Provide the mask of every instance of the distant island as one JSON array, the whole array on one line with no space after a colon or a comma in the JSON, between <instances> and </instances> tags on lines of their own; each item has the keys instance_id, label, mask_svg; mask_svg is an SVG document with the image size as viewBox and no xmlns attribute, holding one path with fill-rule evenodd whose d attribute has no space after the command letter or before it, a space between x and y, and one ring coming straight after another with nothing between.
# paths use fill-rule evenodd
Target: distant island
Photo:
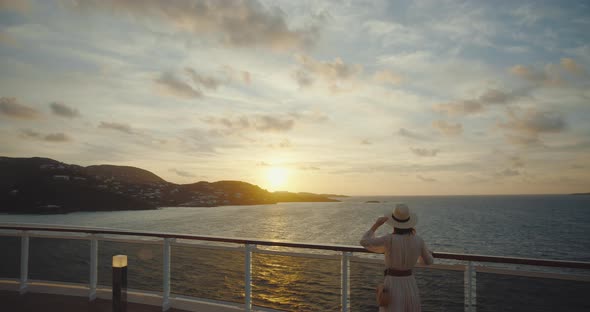
<instances>
[{"instance_id":1,"label":"distant island","mask_svg":"<svg viewBox=\"0 0 590 312\"><path fill-rule=\"evenodd\" d=\"M0 157L0 213L22 213L49 214L82 211L143 210L161 207L209 207L229 205L246 205L275 204L281 202L339 202L334 197L344 197L341 195L283 192L270 192L255 185L240 181L197 182L190 184L177 184L166 181L149 171L135 167L107 165L82 166L67 164L48 158L20 158Z\"/></svg>"},{"instance_id":2,"label":"distant island","mask_svg":"<svg viewBox=\"0 0 590 312\"><path fill-rule=\"evenodd\" d=\"M590 192L586 193L573 193L569 195L590 195Z\"/></svg>"},{"instance_id":3,"label":"distant island","mask_svg":"<svg viewBox=\"0 0 590 312\"><path fill-rule=\"evenodd\" d=\"M374 200L369 200L364 203L380 203L380 201Z\"/></svg>"}]
</instances>

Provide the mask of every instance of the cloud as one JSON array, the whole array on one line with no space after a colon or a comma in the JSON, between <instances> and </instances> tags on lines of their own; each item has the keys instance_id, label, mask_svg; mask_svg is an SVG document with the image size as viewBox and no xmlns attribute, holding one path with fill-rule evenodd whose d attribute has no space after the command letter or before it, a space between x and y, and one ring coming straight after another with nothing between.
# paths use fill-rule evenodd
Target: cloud
<instances>
[{"instance_id":1,"label":"cloud","mask_svg":"<svg viewBox=\"0 0 590 312\"><path fill-rule=\"evenodd\" d=\"M250 78L249 73L246 75L236 73L232 68L228 66L223 67L226 78L222 79L200 73L194 69L189 67L185 67L182 73L186 76L184 78L171 72L162 73L155 81L160 92L165 95L170 95L182 98L199 98L204 96L202 89L217 90L219 86L230 82L234 79L238 79L240 80L247 79L246 84L250 82ZM187 82L192 81L192 85Z\"/></svg>"},{"instance_id":2,"label":"cloud","mask_svg":"<svg viewBox=\"0 0 590 312\"><path fill-rule=\"evenodd\" d=\"M197 73L194 69L187 67L186 66L185 71L196 85L199 85L207 89L209 89L216 90L217 88L221 83L221 81L213 77L204 76L204 75Z\"/></svg>"},{"instance_id":3,"label":"cloud","mask_svg":"<svg viewBox=\"0 0 590 312\"><path fill-rule=\"evenodd\" d=\"M539 143L539 137L541 134L552 133L558 133L564 131L566 127L566 122L561 113L553 112L539 111L535 109L530 109L522 113L519 113L515 111L508 111L508 121L499 123L498 126L503 129L509 132L506 137L511 143L527 145Z\"/></svg>"},{"instance_id":4,"label":"cloud","mask_svg":"<svg viewBox=\"0 0 590 312\"><path fill-rule=\"evenodd\" d=\"M520 172L516 170L508 168L496 173L495 176L502 177L509 177L516 176L520 175Z\"/></svg>"},{"instance_id":5,"label":"cloud","mask_svg":"<svg viewBox=\"0 0 590 312\"><path fill-rule=\"evenodd\" d=\"M360 143L362 145L370 145L373 143L368 139L362 139Z\"/></svg>"},{"instance_id":6,"label":"cloud","mask_svg":"<svg viewBox=\"0 0 590 312\"><path fill-rule=\"evenodd\" d=\"M292 145L291 141L287 139L283 139L279 144L278 146L281 148L287 148L292 147Z\"/></svg>"},{"instance_id":7,"label":"cloud","mask_svg":"<svg viewBox=\"0 0 590 312\"><path fill-rule=\"evenodd\" d=\"M518 23L527 26L531 26L544 17L541 13L542 12L529 4L518 7L509 13L514 16L518 21Z\"/></svg>"},{"instance_id":8,"label":"cloud","mask_svg":"<svg viewBox=\"0 0 590 312\"><path fill-rule=\"evenodd\" d=\"M441 133L445 135L452 136L460 135L463 131L463 128L461 124L457 123L453 124L442 120L437 120L432 123L433 127Z\"/></svg>"},{"instance_id":9,"label":"cloud","mask_svg":"<svg viewBox=\"0 0 590 312\"><path fill-rule=\"evenodd\" d=\"M292 75L295 80L300 87L302 88L311 86L314 82L314 80L311 76L311 74L302 69L300 69L295 71Z\"/></svg>"},{"instance_id":10,"label":"cloud","mask_svg":"<svg viewBox=\"0 0 590 312\"><path fill-rule=\"evenodd\" d=\"M290 119L287 119L275 116L267 115L262 115L255 118L254 126L258 131L265 132L269 131L274 132L282 132L287 131L292 129L294 125L294 120Z\"/></svg>"},{"instance_id":11,"label":"cloud","mask_svg":"<svg viewBox=\"0 0 590 312\"><path fill-rule=\"evenodd\" d=\"M459 100L461 101L452 102L448 103L438 104L434 107L434 111L443 112L449 115L465 115L478 113L483 111L484 107L479 101L471 100Z\"/></svg>"},{"instance_id":12,"label":"cloud","mask_svg":"<svg viewBox=\"0 0 590 312\"><path fill-rule=\"evenodd\" d=\"M80 115L79 111L77 109L71 108L67 106L64 104L58 102L54 102L50 104L50 107L53 113L59 116L68 118L72 118L79 117Z\"/></svg>"},{"instance_id":13,"label":"cloud","mask_svg":"<svg viewBox=\"0 0 590 312\"><path fill-rule=\"evenodd\" d=\"M282 149L285 148L289 148L293 146L290 140L286 139L282 139L279 143L275 144L269 144L268 146L272 148L278 148Z\"/></svg>"},{"instance_id":14,"label":"cloud","mask_svg":"<svg viewBox=\"0 0 590 312\"><path fill-rule=\"evenodd\" d=\"M22 129L21 132L21 137L32 139L42 140L45 141L58 143L71 141L72 139L67 135L63 133L52 133L45 135L31 129Z\"/></svg>"},{"instance_id":15,"label":"cloud","mask_svg":"<svg viewBox=\"0 0 590 312\"><path fill-rule=\"evenodd\" d=\"M574 55L577 59L581 60L584 64L590 64L590 44L584 44L586 45L581 45L574 48L566 49L566 50L569 54Z\"/></svg>"},{"instance_id":16,"label":"cloud","mask_svg":"<svg viewBox=\"0 0 590 312\"><path fill-rule=\"evenodd\" d=\"M44 140L54 142L66 142L72 140L66 134L62 133L52 133L54 134L49 134L45 136L44 135Z\"/></svg>"},{"instance_id":17,"label":"cloud","mask_svg":"<svg viewBox=\"0 0 590 312\"><path fill-rule=\"evenodd\" d=\"M289 113L289 115L296 119L296 120L317 123L325 122L329 120L329 117L324 113L317 111L309 111L305 110L307 111L293 112Z\"/></svg>"},{"instance_id":18,"label":"cloud","mask_svg":"<svg viewBox=\"0 0 590 312\"><path fill-rule=\"evenodd\" d=\"M453 102L438 104L433 107L434 110L438 112L442 112L452 116L459 115L467 115L479 113L485 111L486 108L491 105L502 104L508 104L521 96L522 91L518 92L506 92L495 89L488 89L477 98L473 99L460 100Z\"/></svg>"},{"instance_id":19,"label":"cloud","mask_svg":"<svg viewBox=\"0 0 590 312\"><path fill-rule=\"evenodd\" d=\"M400 128L397 133L401 136L416 140L428 140L428 137L425 136L421 134L417 133L413 131L408 130L404 128Z\"/></svg>"},{"instance_id":20,"label":"cloud","mask_svg":"<svg viewBox=\"0 0 590 312\"><path fill-rule=\"evenodd\" d=\"M185 82L179 79L170 73L162 73L161 76L156 79L155 82L159 88L162 94L166 95L170 95L182 98L188 99L197 98L201 98L203 95L201 91L194 88Z\"/></svg>"},{"instance_id":21,"label":"cloud","mask_svg":"<svg viewBox=\"0 0 590 312\"><path fill-rule=\"evenodd\" d=\"M329 87L332 92L337 92L349 90L353 87L353 81L363 70L362 66L357 64L349 65L344 63L341 58L335 58L333 62L327 61L319 61L305 55L297 55L296 58L300 65L300 68L293 73L294 78L300 87L307 87L313 85L318 79L324 82Z\"/></svg>"},{"instance_id":22,"label":"cloud","mask_svg":"<svg viewBox=\"0 0 590 312\"><path fill-rule=\"evenodd\" d=\"M506 52L515 53L527 53L531 50L528 47L524 46L508 46L503 48Z\"/></svg>"},{"instance_id":23,"label":"cloud","mask_svg":"<svg viewBox=\"0 0 590 312\"><path fill-rule=\"evenodd\" d=\"M250 84L251 82L251 76L250 72L246 71L243 71L241 72L242 76L242 81L247 84Z\"/></svg>"},{"instance_id":24,"label":"cloud","mask_svg":"<svg viewBox=\"0 0 590 312\"><path fill-rule=\"evenodd\" d=\"M508 93L495 89L489 89L479 97L479 102L485 105L498 104L506 104L515 99L519 97L516 93Z\"/></svg>"},{"instance_id":25,"label":"cloud","mask_svg":"<svg viewBox=\"0 0 590 312\"><path fill-rule=\"evenodd\" d=\"M98 127L98 128L115 130L118 131L129 134L134 134L134 132L131 127L130 125L121 123L113 122L107 122L101 121Z\"/></svg>"},{"instance_id":26,"label":"cloud","mask_svg":"<svg viewBox=\"0 0 590 312\"><path fill-rule=\"evenodd\" d=\"M319 37L319 29L318 24L323 20L322 16L314 17L310 26L297 29L290 28L284 18L285 14L278 8L266 8L256 0L234 1L180 0L171 1L151 0L138 1L134 0L88 0L84 1L71 1L70 7L76 8L82 11L90 11L97 9L139 17L156 17L168 23L178 30L195 35L196 38L213 37L226 45L236 47L246 47L259 46L278 50L304 49L313 45Z\"/></svg>"},{"instance_id":27,"label":"cloud","mask_svg":"<svg viewBox=\"0 0 590 312\"><path fill-rule=\"evenodd\" d=\"M15 46L17 43L16 39L10 34L7 32L0 29L0 44L4 44L8 45Z\"/></svg>"},{"instance_id":28,"label":"cloud","mask_svg":"<svg viewBox=\"0 0 590 312\"><path fill-rule=\"evenodd\" d=\"M21 13L27 13L30 9L31 8L30 4L28 0L0 0L0 11L13 11Z\"/></svg>"},{"instance_id":29,"label":"cloud","mask_svg":"<svg viewBox=\"0 0 590 312\"><path fill-rule=\"evenodd\" d=\"M301 166L297 169L304 171L313 171L322 170L319 167L311 166Z\"/></svg>"},{"instance_id":30,"label":"cloud","mask_svg":"<svg viewBox=\"0 0 590 312\"><path fill-rule=\"evenodd\" d=\"M234 69L233 67L228 65L227 65L222 66L222 67L225 77L225 81L222 82L227 83L235 80L240 81L245 84L250 84L252 81L252 75L249 71L241 70Z\"/></svg>"},{"instance_id":31,"label":"cloud","mask_svg":"<svg viewBox=\"0 0 590 312\"><path fill-rule=\"evenodd\" d=\"M22 129L21 132L21 136L31 138L40 138L42 135L38 132L35 131L31 129Z\"/></svg>"},{"instance_id":32,"label":"cloud","mask_svg":"<svg viewBox=\"0 0 590 312\"><path fill-rule=\"evenodd\" d=\"M226 135L231 135L233 134L252 130L260 132L285 132L290 130L295 126L295 121L293 117L285 116L261 115L255 115L251 116L241 116L234 118L224 118L209 117L202 120L207 123L221 128L213 129L211 132L215 134Z\"/></svg>"},{"instance_id":33,"label":"cloud","mask_svg":"<svg viewBox=\"0 0 590 312\"><path fill-rule=\"evenodd\" d=\"M511 114L512 120L502 126L510 129L532 133L542 133L561 132L565 127L566 123L561 114L554 112L541 112L534 110L530 110L523 116L519 117Z\"/></svg>"},{"instance_id":34,"label":"cloud","mask_svg":"<svg viewBox=\"0 0 590 312\"><path fill-rule=\"evenodd\" d=\"M322 77L328 80L342 80L352 78L363 70L361 65L348 65L343 62L341 58L337 57L332 62L326 61L324 62L316 60L311 57L303 55L299 55L297 59L304 70Z\"/></svg>"},{"instance_id":35,"label":"cloud","mask_svg":"<svg viewBox=\"0 0 590 312\"><path fill-rule=\"evenodd\" d=\"M384 46L417 45L423 44L425 39L424 35L418 28L410 26L409 27L402 24L389 21L378 20L372 19L373 20L364 21L362 25L363 30L367 32L372 37L381 41Z\"/></svg>"},{"instance_id":36,"label":"cloud","mask_svg":"<svg viewBox=\"0 0 590 312\"><path fill-rule=\"evenodd\" d=\"M410 148L410 149L415 155L423 157L433 157L437 155L439 151L438 149L434 149L416 148Z\"/></svg>"},{"instance_id":37,"label":"cloud","mask_svg":"<svg viewBox=\"0 0 590 312\"><path fill-rule=\"evenodd\" d=\"M189 172L173 168L172 168L168 170L180 176L189 178L191 177L195 177L195 175Z\"/></svg>"},{"instance_id":38,"label":"cloud","mask_svg":"<svg viewBox=\"0 0 590 312\"><path fill-rule=\"evenodd\" d=\"M573 59L569 58L561 58L560 63L561 67L570 73L576 75L583 75L586 73L584 68L580 65L576 63Z\"/></svg>"},{"instance_id":39,"label":"cloud","mask_svg":"<svg viewBox=\"0 0 590 312\"><path fill-rule=\"evenodd\" d=\"M558 71L556 66L552 64L547 64L543 70L540 70L522 65L516 65L510 68L510 72L514 75L519 77L532 83L536 85L553 86L561 85L563 82L561 77Z\"/></svg>"},{"instance_id":40,"label":"cloud","mask_svg":"<svg viewBox=\"0 0 590 312\"><path fill-rule=\"evenodd\" d=\"M0 112L6 116L13 118L22 119L35 119L39 117L40 113L35 109L25 105L18 102L16 98L12 97L0 97Z\"/></svg>"},{"instance_id":41,"label":"cloud","mask_svg":"<svg viewBox=\"0 0 590 312\"><path fill-rule=\"evenodd\" d=\"M401 76L388 69L383 69L385 70L378 71L373 75L373 79L378 82L382 83L386 83L390 84L395 85L399 84L402 80Z\"/></svg>"},{"instance_id":42,"label":"cloud","mask_svg":"<svg viewBox=\"0 0 590 312\"><path fill-rule=\"evenodd\" d=\"M270 164L263 161L261 161L257 163L256 166L267 167L271 166Z\"/></svg>"},{"instance_id":43,"label":"cloud","mask_svg":"<svg viewBox=\"0 0 590 312\"><path fill-rule=\"evenodd\" d=\"M420 180L424 182L437 182L437 180L433 178L421 176L422 175L417 175L416 177Z\"/></svg>"},{"instance_id":44,"label":"cloud","mask_svg":"<svg viewBox=\"0 0 590 312\"><path fill-rule=\"evenodd\" d=\"M505 137L508 142L517 145L536 145L541 143L538 137L539 136L526 136L510 134L506 134Z\"/></svg>"},{"instance_id":45,"label":"cloud","mask_svg":"<svg viewBox=\"0 0 590 312\"><path fill-rule=\"evenodd\" d=\"M577 78L586 77L586 72L583 66L579 65L573 58L562 58L558 64L548 63L541 69L540 69L519 64L514 66L509 69L510 73L523 79L538 87L544 86L545 87L551 87L564 86L567 82L571 83ZM569 79L564 79L564 77L569 77Z\"/></svg>"},{"instance_id":46,"label":"cloud","mask_svg":"<svg viewBox=\"0 0 590 312\"><path fill-rule=\"evenodd\" d=\"M508 158L510 163L513 168L522 168L525 166L525 162L522 160L520 156L512 156Z\"/></svg>"}]
</instances>

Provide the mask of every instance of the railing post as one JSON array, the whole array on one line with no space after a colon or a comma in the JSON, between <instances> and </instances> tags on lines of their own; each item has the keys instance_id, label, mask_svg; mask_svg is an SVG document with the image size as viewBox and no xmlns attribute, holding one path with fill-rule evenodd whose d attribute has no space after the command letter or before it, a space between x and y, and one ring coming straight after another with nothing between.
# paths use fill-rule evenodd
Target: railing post
<instances>
[{"instance_id":1,"label":"railing post","mask_svg":"<svg viewBox=\"0 0 590 312\"><path fill-rule=\"evenodd\" d=\"M257 246L252 244L246 244L245 247L245 306L244 310L248 312L252 311L252 279L251 275L252 271L252 250Z\"/></svg>"},{"instance_id":2,"label":"railing post","mask_svg":"<svg viewBox=\"0 0 590 312\"><path fill-rule=\"evenodd\" d=\"M465 289L464 293L465 299L465 312L476 312L476 275L474 267L472 261L468 261L465 272L464 277L464 283Z\"/></svg>"},{"instance_id":3,"label":"railing post","mask_svg":"<svg viewBox=\"0 0 590 312\"><path fill-rule=\"evenodd\" d=\"M350 260L351 252L342 252L341 263L341 311L346 312L350 311L349 301L350 289Z\"/></svg>"},{"instance_id":4,"label":"railing post","mask_svg":"<svg viewBox=\"0 0 590 312\"><path fill-rule=\"evenodd\" d=\"M170 264L171 246L171 242L174 240L170 238L164 238L163 253L163 296L162 311L167 311L170 307L170 303L169 299L170 295Z\"/></svg>"},{"instance_id":5,"label":"railing post","mask_svg":"<svg viewBox=\"0 0 590 312\"><path fill-rule=\"evenodd\" d=\"M92 234L90 237L90 266L89 301L92 301L96 299L97 279L98 263L97 259L98 253L98 241L96 235Z\"/></svg>"},{"instance_id":6,"label":"railing post","mask_svg":"<svg viewBox=\"0 0 590 312\"><path fill-rule=\"evenodd\" d=\"M29 254L29 236L28 231L22 231L21 238L21 248L20 279L20 285L19 290L20 294L24 294L27 290L28 276Z\"/></svg>"}]
</instances>

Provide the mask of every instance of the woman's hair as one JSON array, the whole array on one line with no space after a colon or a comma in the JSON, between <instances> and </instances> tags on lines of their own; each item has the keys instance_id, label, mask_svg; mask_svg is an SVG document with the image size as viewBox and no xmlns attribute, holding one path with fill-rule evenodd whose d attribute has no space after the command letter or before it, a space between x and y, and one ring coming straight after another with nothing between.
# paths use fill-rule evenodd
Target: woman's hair
<instances>
[{"instance_id":1,"label":"woman's hair","mask_svg":"<svg viewBox=\"0 0 590 312\"><path fill-rule=\"evenodd\" d=\"M406 229L396 228L394 226L394 229L393 234L406 235L414 235L416 232L414 228L410 228Z\"/></svg>"}]
</instances>

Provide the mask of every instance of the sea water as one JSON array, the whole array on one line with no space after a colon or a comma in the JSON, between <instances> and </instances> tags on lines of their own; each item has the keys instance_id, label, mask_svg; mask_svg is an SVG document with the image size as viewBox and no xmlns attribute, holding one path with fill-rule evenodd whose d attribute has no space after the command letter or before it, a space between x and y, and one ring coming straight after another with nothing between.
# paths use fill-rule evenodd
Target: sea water
<instances>
[{"instance_id":1,"label":"sea water","mask_svg":"<svg viewBox=\"0 0 590 312\"><path fill-rule=\"evenodd\" d=\"M396 203L406 203L419 216L417 231L433 251L566 260L590 261L590 196L554 195L523 195L519 196L421 196L357 197L340 198L340 203L282 203L274 205L234 206L206 208L164 208L149 211L81 212L62 215L0 215L0 222L37 223L99 227L258 239L281 240L308 243L357 245L360 238L379 216L390 214ZM323 260L263 255L254 255L254 304L292 311L338 311L340 264L338 260ZM172 253L172 292L201 297L239 302L243 300L243 251L220 251L175 246ZM31 278L79 282L87 281L88 241L62 241L38 238L31 240ZM139 289L161 290L161 245L138 245L100 241L99 247L99 283L109 284L108 264L111 254L123 252L130 253L130 286ZM460 311L463 307L463 272L432 270L421 270L416 272L425 311ZM373 286L380 278L380 266L353 263L351 268L352 304L354 311L373 311ZM477 303L488 303L477 308L482 311L508 308L493 301L494 296L506 300L506 294L489 290L508 285L521 288L535 284L538 289L542 283L519 278L491 277L480 274ZM519 293L510 293L518 303L512 305L514 311L523 309L517 301L536 300L525 296L532 292L542 296L544 289L523 290ZM2 275L18 276L18 254L12 259L4 259ZM571 284L557 287L575 296L576 291L589 291L587 284ZM4 238L0 242L7 251L17 254L18 244L17 240ZM69 270L59 269L64 257L70 259ZM392 229L384 225L377 234L385 234ZM572 309L588 307L574 302ZM556 298L558 304L564 298Z\"/></svg>"}]
</instances>

